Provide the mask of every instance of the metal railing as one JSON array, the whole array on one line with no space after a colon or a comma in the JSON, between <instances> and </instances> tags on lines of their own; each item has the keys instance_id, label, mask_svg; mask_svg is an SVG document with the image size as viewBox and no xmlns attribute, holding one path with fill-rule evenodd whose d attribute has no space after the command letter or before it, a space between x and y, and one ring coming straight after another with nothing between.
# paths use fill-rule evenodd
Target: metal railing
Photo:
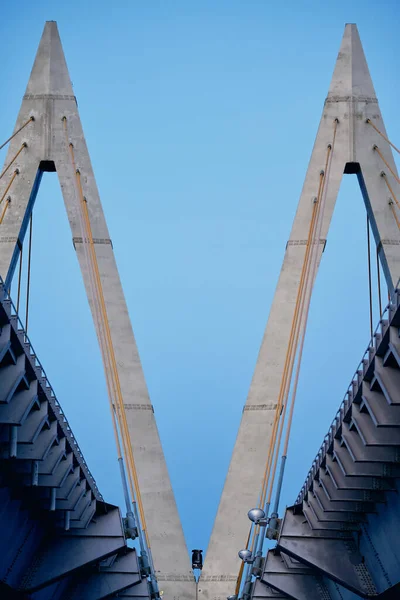
<instances>
[{"instance_id":1,"label":"metal railing","mask_svg":"<svg viewBox=\"0 0 400 600\"><path fill-rule=\"evenodd\" d=\"M85 460L82 452L74 435L63 410L48 379L44 368L37 355L27 334L8 291L6 289L3 280L0 275L0 301L10 318L15 320L16 327L15 332L20 337L22 336L23 343L26 347L26 353L30 359L36 372L38 371L43 389L64 434L69 443L77 461L83 472L96 499L102 501L103 498ZM4 305L4 300L8 303L10 308L9 313Z\"/></svg>"},{"instance_id":2,"label":"metal railing","mask_svg":"<svg viewBox=\"0 0 400 600\"><path fill-rule=\"evenodd\" d=\"M328 450L331 445L338 430L341 427L343 420L349 409L366 372L371 362L374 357L379 344L390 325L392 315L389 310L393 309L393 315L400 303L400 293L398 284L392 295L391 300L385 308L366 350L363 355L361 360L358 365L350 384L329 429L308 473L305 481L296 500L296 504L300 504L304 499L323 461ZM386 321L384 317L387 313L388 317Z\"/></svg>"}]
</instances>

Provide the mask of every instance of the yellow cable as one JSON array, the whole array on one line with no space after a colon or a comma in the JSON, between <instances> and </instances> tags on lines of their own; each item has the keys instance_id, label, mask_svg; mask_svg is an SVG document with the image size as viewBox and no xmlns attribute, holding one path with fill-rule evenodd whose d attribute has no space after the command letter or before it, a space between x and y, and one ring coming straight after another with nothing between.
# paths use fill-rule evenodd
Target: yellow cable
<instances>
[{"instance_id":1,"label":"yellow cable","mask_svg":"<svg viewBox=\"0 0 400 600\"><path fill-rule=\"evenodd\" d=\"M303 351L305 336L311 298L312 288L311 289L307 301L305 312L305 319L299 349L297 365L294 383L292 392L291 403L282 455L287 456L289 442L292 423L298 383ZM335 118L333 139L331 149L331 156L330 160L332 161L333 152L336 139L337 127L338 122ZM318 254L316 254L311 276L312 286L315 279L317 267ZM324 182L324 191L327 189L328 181L327 176ZM320 228L322 225L323 214L320 221ZM328 164L326 164L326 169L328 169ZM317 236L319 238L319 232ZM325 187L326 182L326 189Z\"/></svg>"},{"instance_id":2,"label":"yellow cable","mask_svg":"<svg viewBox=\"0 0 400 600\"><path fill-rule=\"evenodd\" d=\"M0 147L0 150L9 142L21 131L31 122L33 122L35 119L32 115L18 130L14 132L14 134L9 137Z\"/></svg>"},{"instance_id":3,"label":"yellow cable","mask_svg":"<svg viewBox=\"0 0 400 600\"><path fill-rule=\"evenodd\" d=\"M366 118L366 123L371 125L384 140L395 150L400 154L400 150L381 132L369 118L367 120Z\"/></svg>"},{"instance_id":4,"label":"yellow cable","mask_svg":"<svg viewBox=\"0 0 400 600\"><path fill-rule=\"evenodd\" d=\"M2 203L8 192L14 180L19 173L19 171L20 170L16 169L13 174L8 185L7 186L0 200L0 204Z\"/></svg>"},{"instance_id":5,"label":"yellow cable","mask_svg":"<svg viewBox=\"0 0 400 600\"><path fill-rule=\"evenodd\" d=\"M315 226L316 208L318 203L323 180L323 173L321 173L317 201L313 206L312 216L309 228L306 250L302 268L299 286L296 301L295 309L290 332L288 345L279 395L276 412L276 417L274 421L273 429L268 452L268 455L261 496L260 509L264 505L270 473L273 455L276 450L276 438L279 421L282 414L283 402L290 365L295 337L295 330L297 325L300 306L300 299L303 291L305 274L311 248L309 241Z\"/></svg>"},{"instance_id":6,"label":"yellow cable","mask_svg":"<svg viewBox=\"0 0 400 600\"><path fill-rule=\"evenodd\" d=\"M147 545L150 549L150 543L148 537L144 511L133 453L130 441L129 431L127 423L122 394L116 362L107 315L102 287L94 245L88 213L87 204L84 200L83 195L79 171L77 171L77 178L87 226L87 230L89 234L89 247L92 251L95 276L97 281L100 304L103 315L106 336L107 338L114 378L117 389L117 406L119 410L119 415L121 419L121 431L124 449L127 456L127 460L133 478L142 524L143 531L145 536ZM130 490L134 499L133 489Z\"/></svg>"},{"instance_id":7,"label":"yellow cable","mask_svg":"<svg viewBox=\"0 0 400 600\"><path fill-rule=\"evenodd\" d=\"M28 147L26 146L28 145L24 142L19 150L7 166L0 175L0 179L2 178L11 166L15 161L24 148Z\"/></svg>"},{"instance_id":8,"label":"yellow cable","mask_svg":"<svg viewBox=\"0 0 400 600\"><path fill-rule=\"evenodd\" d=\"M320 176L320 182L318 192L317 200L313 208L313 217L311 221L308 235L306 252L303 264L302 274L298 291L296 303L296 308L292 323L292 328L287 357L290 352L288 371L281 387L283 394L281 401L283 408L279 429L278 440L278 444L276 444L276 427L274 433L275 457L269 489L269 496L267 502L270 502L271 498L276 471L278 456L286 414L287 403L296 352L293 352L297 347L303 314L304 304L310 271L310 257L315 245L317 256L318 252L318 240L315 240L314 230L318 221L321 204L321 200L324 189L329 161L335 141L338 121L335 118L334 125L333 141L332 145L328 145L325 166L325 170ZM267 483L263 490L265 496ZM270 474L268 471L268 480ZM270 471L270 464L268 470Z\"/></svg>"},{"instance_id":9,"label":"yellow cable","mask_svg":"<svg viewBox=\"0 0 400 600\"><path fill-rule=\"evenodd\" d=\"M102 287L94 244L86 202L83 195L81 180L79 171L76 171L76 176L87 238L96 287L96 291L97 299L100 304L100 311L103 323L106 347L104 350L107 357L103 357L109 361L113 377L112 381L117 402L117 414L115 415L115 404L111 400L114 430L119 444L119 440L115 422L115 416L120 421L120 428L122 440L127 461L127 465L129 476L129 482L133 502L135 499L134 487L135 488L140 512L143 530L148 548L150 548L143 506L132 448L130 441L129 433L120 385L119 378L107 315ZM73 167L75 168L73 145L69 143L69 150ZM63 117L64 127L66 131L66 118ZM106 378L107 376L107 363L106 366ZM112 393L109 387L109 394ZM133 479L134 485L131 484Z\"/></svg>"},{"instance_id":10,"label":"yellow cable","mask_svg":"<svg viewBox=\"0 0 400 600\"><path fill-rule=\"evenodd\" d=\"M104 320L105 332L108 344L108 348L110 355L112 369L117 390L117 400L120 413L122 429L121 430L125 451L128 455L128 464L130 464L135 486L137 491L139 508L141 513L142 520L142 524L145 525L144 516L141 500L139 497L140 493L138 487L138 482L132 453L129 441L129 437L123 404L122 392L120 386L119 378L111 336L106 309L96 254L95 255L94 244L87 207L87 203L84 200L79 171L77 173L78 187L80 192L89 241L89 247L91 251L97 285L102 315Z\"/></svg>"},{"instance_id":11,"label":"yellow cable","mask_svg":"<svg viewBox=\"0 0 400 600\"><path fill-rule=\"evenodd\" d=\"M386 173L382 172L381 175L385 182L389 190L392 195L395 202L398 208L400 209L400 204L395 194L394 193L392 188L387 179Z\"/></svg>"},{"instance_id":12,"label":"yellow cable","mask_svg":"<svg viewBox=\"0 0 400 600\"><path fill-rule=\"evenodd\" d=\"M299 333L301 322L303 317L302 313L305 299L304 288L307 289L310 263L309 258L314 245L316 244L316 251L318 255L318 244L319 240L314 241L314 231L318 218L316 218L319 213L321 199L325 182L325 175L327 171L330 156L335 142L338 120L335 119L334 124L333 145L328 145L325 166L325 171L320 174L320 179L317 200L314 204L313 211L308 234L307 245L300 280L297 296L295 309L289 339L280 391L276 408L272 434L270 441L266 466L263 481L259 505L261 509L264 505L268 484L270 483L269 497L267 502L270 502L276 470L279 449L284 425L287 402L287 397L290 390L290 376L288 388L288 373L293 371L294 358L293 347L297 347ZM239 592L244 566L242 561L237 580L236 594ZM275 457L273 471L271 482L269 482L272 457L275 453ZM276 436L279 419L279 441L276 448ZM246 546L247 547L250 537L251 527ZM283 400L286 395L286 400L283 405ZM299 322L299 311L301 315ZM291 406L291 416L293 411Z\"/></svg>"},{"instance_id":13,"label":"yellow cable","mask_svg":"<svg viewBox=\"0 0 400 600\"><path fill-rule=\"evenodd\" d=\"M384 157L379 148L376 144L373 148L378 154L389 170L398 183L400 184L400 179Z\"/></svg>"},{"instance_id":14,"label":"yellow cable","mask_svg":"<svg viewBox=\"0 0 400 600\"><path fill-rule=\"evenodd\" d=\"M108 391L108 395L110 400L110 409L115 440L117 448L117 455L118 459L122 457L120 442L116 423L115 408L112 399L113 396L111 388L112 382L109 381L109 377L107 363L107 351L104 345L105 341L100 330L99 331L99 339L106 376L106 383ZM76 169L73 148L73 144L69 143L66 116L62 120L63 122L66 144L68 148L73 169L75 175ZM85 238L85 230L82 234L84 238ZM86 242L83 238L83 244ZM88 265L88 269L90 270L90 265ZM95 303L95 298L92 299ZM93 289L92 292L94 294Z\"/></svg>"},{"instance_id":15,"label":"yellow cable","mask_svg":"<svg viewBox=\"0 0 400 600\"><path fill-rule=\"evenodd\" d=\"M1 215L0 218L0 225L2 224L5 214L9 204L10 204L10 199L7 199Z\"/></svg>"},{"instance_id":16,"label":"yellow cable","mask_svg":"<svg viewBox=\"0 0 400 600\"><path fill-rule=\"evenodd\" d=\"M400 223L395 211L394 206L392 202L389 203L391 209L397 225L400 232Z\"/></svg>"}]
</instances>

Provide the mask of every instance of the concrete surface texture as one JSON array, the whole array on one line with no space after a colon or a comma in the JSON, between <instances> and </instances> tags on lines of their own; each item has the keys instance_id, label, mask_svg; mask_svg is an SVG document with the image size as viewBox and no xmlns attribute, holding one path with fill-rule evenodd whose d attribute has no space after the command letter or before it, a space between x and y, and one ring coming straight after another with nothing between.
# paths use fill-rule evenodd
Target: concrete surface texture
<instances>
[{"instance_id":1,"label":"concrete surface texture","mask_svg":"<svg viewBox=\"0 0 400 600\"><path fill-rule=\"evenodd\" d=\"M319 262L322 255L343 172L357 172L383 268L390 287L397 283L400 273L399 253L394 251L400 242L399 231L390 207L388 189L380 173L384 170L393 189L400 191L400 187L373 148L376 143L392 170L396 170L390 146L366 121L367 117L386 135L385 129L356 25L347 23L306 176L297 211L287 246L279 279L241 422L207 552L199 586L199 598L206 600L225 600L228 595L233 594L240 563L237 552L245 546L250 523L247 517L247 511L258 504L268 448L281 381L303 263L314 201L318 192L320 172L324 170L328 144L333 144L334 122L338 119L337 132L325 188L325 208L321 231Z\"/></svg>"}]
</instances>

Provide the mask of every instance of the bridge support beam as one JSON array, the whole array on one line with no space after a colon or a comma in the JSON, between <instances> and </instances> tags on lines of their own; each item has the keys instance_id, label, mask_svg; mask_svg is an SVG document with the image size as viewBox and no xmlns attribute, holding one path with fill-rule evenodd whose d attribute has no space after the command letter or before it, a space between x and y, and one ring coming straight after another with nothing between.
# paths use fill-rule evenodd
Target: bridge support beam
<instances>
[{"instance_id":1,"label":"bridge support beam","mask_svg":"<svg viewBox=\"0 0 400 600\"><path fill-rule=\"evenodd\" d=\"M376 588L360 553L357 551L355 541L351 533L344 530L319 532L312 530L304 516L297 507L298 514L295 509L292 507L287 509L285 515L278 543L278 550L290 556L303 564L313 568L318 573L338 583L361 597L365 597L370 594L376 594Z\"/></svg>"},{"instance_id":2,"label":"bridge support beam","mask_svg":"<svg viewBox=\"0 0 400 600\"><path fill-rule=\"evenodd\" d=\"M56 532L49 537L43 539L41 545L32 558L32 562L25 574L20 586L21 591L32 592L45 587L56 581L68 576L76 570L114 555L118 552L125 550L126 543L122 528L120 513L118 508L110 506L106 513L97 517L96 522L90 523L87 529L78 529L61 532Z\"/></svg>"}]
</instances>

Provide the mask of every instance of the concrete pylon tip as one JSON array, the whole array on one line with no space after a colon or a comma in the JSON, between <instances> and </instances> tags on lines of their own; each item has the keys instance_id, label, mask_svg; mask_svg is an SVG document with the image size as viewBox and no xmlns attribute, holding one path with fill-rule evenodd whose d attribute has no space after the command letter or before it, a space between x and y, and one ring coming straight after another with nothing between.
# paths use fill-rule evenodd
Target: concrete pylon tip
<instances>
[{"instance_id":1,"label":"concrete pylon tip","mask_svg":"<svg viewBox=\"0 0 400 600\"><path fill-rule=\"evenodd\" d=\"M332 79L328 95L330 98L334 97L338 99L347 97L351 97L355 99L362 99L367 98L371 100L376 98L375 92L362 46L356 23L347 23L344 32Z\"/></svg>"},{"instance_id":2,"label":"concrete pylon tip","mask_svg":"<svg viewBox=\"0 0 400 600\"><path fill-rule=\"evenodd\" d=\"M54 95L73 96L73 91L63 51L56 21L46 21L27 87L26 94L32 96Z\"/></svg>"}]
</instances>

